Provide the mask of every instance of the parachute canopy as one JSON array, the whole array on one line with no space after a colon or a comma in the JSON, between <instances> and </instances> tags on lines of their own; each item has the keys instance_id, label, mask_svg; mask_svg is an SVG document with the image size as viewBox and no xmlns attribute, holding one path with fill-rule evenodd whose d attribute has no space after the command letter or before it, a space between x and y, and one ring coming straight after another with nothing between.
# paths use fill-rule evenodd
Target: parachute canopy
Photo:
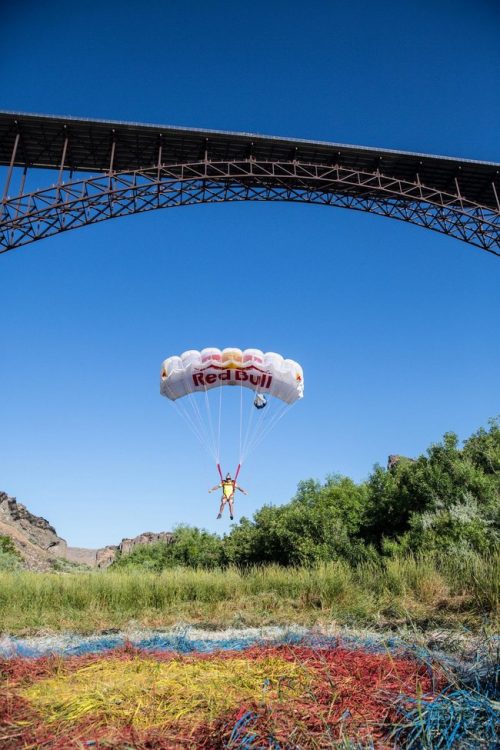
<instances>
[{"instance_id":1,"label":"parachute canopy","mask_svg":"<svg viewBox=\"0 0 500 750\"><path fill-rule=\"evenodd\" d=\"M268 394L290 405L303 397L304 391L303 371L300 365L293 360L284 358L279 354L272 352L265 353L257 349L247 349L227 348L222 350L215 348L206 348L200 351L190 349L179 356L171 356L162 363L160 391L162 395L173 401L192 393L201 392L224 386L242 386L251 390L258 394Z\"/></svg>"},{"instance_id":2,"label":"parachute canopy","mask_svg":"<svg viewBox=\"0 0 500 750\"><path fill-rule=\"evenodd\" d=\"M247 457L276 425L293 404L304 396L304 381L302 368L298 363L273 352L263 353L260 349L206 348L200 351L190 349L179 356L171 356L163 362L161 369L160 392L165 396L184 419L196 437L214 459L221 478L221 441L224 441L224 456L227 463L230 455L238 465L236 476Z\"/></svg>"}]
</instances>

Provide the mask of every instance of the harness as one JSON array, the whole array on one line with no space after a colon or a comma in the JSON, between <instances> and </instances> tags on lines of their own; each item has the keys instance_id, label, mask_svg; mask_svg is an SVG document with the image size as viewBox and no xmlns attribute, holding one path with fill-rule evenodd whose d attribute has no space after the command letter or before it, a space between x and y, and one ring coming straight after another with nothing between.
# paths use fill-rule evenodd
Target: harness
<instances>
[{"instance_id":1,"label":"harness","mask_svg":"<svg viewBox=\"0 0 500 750\"><path fill-rule=\"evenodd\" d=\"M235 484L234 480L223 480L222 482L222 486L223 494L226 499L229 499L234 493L235 488Z\"/></svg>"}]
</instances>

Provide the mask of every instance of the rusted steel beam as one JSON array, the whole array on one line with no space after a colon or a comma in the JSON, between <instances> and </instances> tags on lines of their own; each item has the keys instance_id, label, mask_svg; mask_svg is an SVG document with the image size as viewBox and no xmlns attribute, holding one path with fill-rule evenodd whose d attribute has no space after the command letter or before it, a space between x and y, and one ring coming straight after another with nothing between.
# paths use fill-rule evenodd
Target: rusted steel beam
<instances>
[{"instance_id":1,"label":"rusted steel beam","mask_svg":"<svg viewBox=\"0 0 500 750\"><path fill-rule=\"evenodd\" d=\"M456 183L456 194L443 192L422 183L418 173L412 182L382 174L379 169L371 173L338 166L309 164L298 161L280 162L259 161L254 158L236 161L204 161L163 166L161 148L158 152L158 163L150 168L117 174L113 169L114 152L112 144L108 173L42 190L5 201L0 228L0 249L5 251L60 232L119 216L160 208L206 202L272 200L317 203L365 211L415 224L462 240L500 256L500 211L466 200Z\"/></svg>"},{"instance_id":2,"label":"rusted steel beam","mask_svg":"<svg viewBox=\"0 0 500 750\"><path fill-rule=\"evenodd\" d=\"M3 196L2 200L5 201L7 198L11 180L19 142L21 133L17 132L15 138L9 165L4 188Z\"/></svg>"}]
</instances>

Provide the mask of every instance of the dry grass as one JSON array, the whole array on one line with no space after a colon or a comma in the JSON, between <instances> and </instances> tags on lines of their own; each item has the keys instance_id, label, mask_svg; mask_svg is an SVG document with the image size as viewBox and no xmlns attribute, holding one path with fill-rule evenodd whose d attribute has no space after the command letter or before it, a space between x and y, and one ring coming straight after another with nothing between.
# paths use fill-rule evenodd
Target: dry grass
<instances>
[{"instance_id":1,"label":"dry grass","mask_svg":"<svg viewBox=\"0 0 500 750\"><path fill-rule=\"evenodd\" d=\"M443 626L462 624L472 627L487 618L494 621L498 616L500 569L499 556L486 558L471 556L464 560L405 557L351 567L342 561L311 568L286 569L277 566L257 567L245 572L232 568L225 570L170 569L158 574L137 570L60 574L54 573L0 572L0 631L10 633L71 629L80 632L91 632L112 627L122 628L132 621L149 627L168 626L180 620L214 626L282 624L292 622L307 624L334 619L340 623L362 625L406 621Z\"/></svg>"}]
</instances>

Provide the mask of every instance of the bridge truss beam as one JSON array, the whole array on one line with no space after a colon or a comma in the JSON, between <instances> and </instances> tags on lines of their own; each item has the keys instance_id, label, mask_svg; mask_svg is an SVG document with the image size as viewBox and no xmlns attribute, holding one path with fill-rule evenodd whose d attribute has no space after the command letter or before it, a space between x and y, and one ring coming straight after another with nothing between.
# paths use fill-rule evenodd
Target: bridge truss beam
<instances>
[{"instance_id":1,"label":"bridge truss beam","mask_svg":"<svg viewBox=\"0 0 500 750\"><path fill-rule=\"evenodd\" d=\"M292 162L261 162L250 159L244 161L215 163L206 161L166 166L160 165L132 172L114 173L59 184L30 193L3 200L0 227L0 253L66 231L113 218L157 209L196 204L244 201L283 201L319 204L360 210L415 224L456 238L500 256L500 212L415 182L407 182L378 173L366 173L337 166L325 166Z\"/></svg>"}]
</instances>

